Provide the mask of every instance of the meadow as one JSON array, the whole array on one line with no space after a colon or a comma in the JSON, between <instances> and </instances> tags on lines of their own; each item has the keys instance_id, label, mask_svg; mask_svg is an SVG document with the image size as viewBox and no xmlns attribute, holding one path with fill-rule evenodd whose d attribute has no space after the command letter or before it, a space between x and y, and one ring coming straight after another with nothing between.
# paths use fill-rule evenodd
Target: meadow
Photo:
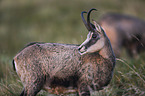
<instances>
[{"instance_id":1,"label":"meadow","mask_svg":"<svg viewBox=\"0 0 145 96\"><path fill-rule=\"evenodd\" d=\"M19 96L23 88L22 84L19 78L16 73L13 69L12 62L13 57L17 54L18 51L24 47L27 43L32 42L51 42L73 44L81 44L86 38L88 32L82 22L80 14L83 11L87 11L92 8L98 9L98 11L93 13L90 17L97 21L104 13L110 12L114 12L126 14L135 16L144 20L145 20L145 0L30 0L0 0L0 96ZM121 57L117 59L116 65L113 78L111 82L104 90L97 92L92 93L92 96L145 96L145 52L141 53L138 59L129 58L124 49L122 51ZM37 96L44 96L49 94L42 90ZM72 96L71 94L67 96Z\"/></svg>"}]
</instances>

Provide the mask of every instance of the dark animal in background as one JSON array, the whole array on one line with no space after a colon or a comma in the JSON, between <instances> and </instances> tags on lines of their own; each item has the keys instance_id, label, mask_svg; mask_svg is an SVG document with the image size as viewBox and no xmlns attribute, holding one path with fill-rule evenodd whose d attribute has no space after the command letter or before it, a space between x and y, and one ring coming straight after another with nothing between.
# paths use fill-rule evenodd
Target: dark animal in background
<instances>
[{"instance_id":1,"label":"dark animal in background","mask_svg":"<svg viewBox=\"0 0 145 96\"><path fill-rule=\"evenodd\" d=\"M22 91L21 96L35 96L42 88L50 93L59 95L72 93L76 92L80 96L90 96L90 92L103 89L103 87L108 85L111 79L113 74L113 70L115 66L115 57L109 40L102 28L94 21L93 20L94 24L90 23L90 14L92 10L97 10L95 9L91 9L88 13L86 12L84 11L81 13L82 19L89 32L87 36L87 38L80 46L78 45L69 44L49 43L32 43L28 45L15 56L13 61L16 71L22 82L24 86L24 90ZM85 20L83 14L87 13L87 23Z\"/></svg>"},{"instance_id":2,"label":"dark animal in background","mask_svg":"<svg viewBox=\"0 0 145 96\"><path fill-rule=\"evenodd\" d=\"M124 47L125 47L128 53L131 57L135 57L136 58L139 54L141 52L145 51L145 21L142 20L135 17L121 14L113 13L107 13L100 18L99 23L101 26L105 31L107 35L111 42L114 52L117 57L119 57L121 53L121 48Z\"/></svg>"}]
</instances>

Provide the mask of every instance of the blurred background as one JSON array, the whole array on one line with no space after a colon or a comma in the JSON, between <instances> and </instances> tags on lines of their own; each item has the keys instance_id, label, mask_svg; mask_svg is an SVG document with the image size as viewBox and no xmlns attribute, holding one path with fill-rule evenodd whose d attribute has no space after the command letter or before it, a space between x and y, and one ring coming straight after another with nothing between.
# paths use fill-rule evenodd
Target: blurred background
<instances>
[{"instance_id":1,"label":"blurred background","mask_svg":"<svg viewBox=\"0 0 145 96\"><path fill-rule=\"evenodd\" d=\"M99 11L91 13L91 18L97 21L104 14L109 12L113 12L123 14L125 14L137 17L145 21L145 0L0 0L0 96L16 96L21 93L23 87L17 75L13 70L11 62L13 58L17 53L21 49L29 42L49 42L75 44L81 44L86 38L88 32L85 27L81 19L80 15L82 11L87 11L92 8L95 8ZM140 53L140 58L136 60L136 59L129 58L126 54L126 52L122 51L121 59L118 59L113 79L108 87L102 92L98 92L94 93L94 96L144 96L145 94L145 59L144 61L145 55ZM47 93L41 91L39 95L45 96Z\"/></svg>"}]
</instances>

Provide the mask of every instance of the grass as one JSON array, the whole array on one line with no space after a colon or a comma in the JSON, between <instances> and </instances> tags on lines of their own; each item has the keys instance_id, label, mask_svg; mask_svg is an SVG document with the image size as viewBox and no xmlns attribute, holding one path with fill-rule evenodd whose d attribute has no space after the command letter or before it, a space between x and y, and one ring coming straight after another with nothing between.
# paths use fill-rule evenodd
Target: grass
<instances>
[{"instance_id":1,"label":"grass","mask_svg":"<svg viewBox=\"0 0 145 96\"><path fill-rule=\"evenodd\" d=\"M71 1L65 0L37 0L33 1L27 0L1 0L0 3L0 96L18 96L21 92L23 88L21 82L13 68L11 63L13 58L18 51L22 48L29 42L35 42L33 41L42 42L49 42L66 43L79 44L85 40L87 33L87 31L82 22L80 15L81 11L88 10L91 8L97 8L99 12L95 12L90 16L96 20L103 14L107 12L114 12L123 13L131 15L136 16L145 20L145 5L144 7L145 1L143 0L120 0L122 1L116 0L75 0ZM140 54L140 59L135 59L129 58L124 51L120 59L118 57L116 67L114 72L114 76L110 84L104 90L97 92L92 93L92 96L145 96L145 62L144 57L145 59L145 53ZM43 91L39 92L39 96L45 96L47 93Z\"/></svg>"}]
</instances>

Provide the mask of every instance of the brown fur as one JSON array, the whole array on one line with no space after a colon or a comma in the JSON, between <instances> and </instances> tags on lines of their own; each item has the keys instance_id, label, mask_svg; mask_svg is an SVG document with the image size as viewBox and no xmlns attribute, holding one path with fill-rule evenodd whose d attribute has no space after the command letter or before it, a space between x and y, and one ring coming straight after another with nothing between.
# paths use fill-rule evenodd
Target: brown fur
<instances>
[{"instance_id":1,"label":"brown fur","mask_svg":"<svg viewBox=\"0 0 145 96\"><path fill-rule=\"evenodd\" d=\"M100 90L104 87L108 85L111 79L113 74L113 70L115 66L115 57L113 53L111 45L109 40L102 28L98 25L96 25L96 27L95 32L91 32L91 34L97 34L99 36L94 40L96 41L92 41L95 46L93 50L96 49L99 49L94 52L94 51L90 53L86 53L82 55L79 52L82 47L77 45L68 44L50 43L32 43L30 44L18 53L14 58L14 65L17 72L24 86L24 90L22 91L21 96L34 96L42 89L43 89L53 94L57 94L59 95L73 93L78 93L79 96L90 96L90 92ZM100 44L102 42L103 44L102 48L94 44ZM90 46L91 46L88 41L87 43L89 47ZM97 43L100 39L102 41L98 43ZM84 45L81 46L85 46L85 42ZM100 49L96 48L99 47Z\"/></svg>"},{"instance_id":2,"label":"brown fur","mask_svg":"<svg viewBox=\"0 0 145 96\"><path fill-rule=\"evenodd\" d=\"M79 89L76 91L81 91L80 87L83 82L83 84L92 85L96 85L96 89L94 90L98 90L107 85L111 79L114 66L114 64L112 61L115 59L110 60L105 59L97 53L87 54L82 56L79 54L77 48L79 47L76 45L71 45L52 43L47 43L41 44L42 43L37 43L35 44L27 47L15 56L14 61L15 61L17 65L16 69L18 74L24 85L25 89L25 93L27 93L27 95L34 95L35 91L39 91L39 90L44 88L45 90L45 86L47 87L51 87L53 91L54 88L56 92L51 93L64 94L68 92L57 93L61 91L56 91L58 90L62 88L69 88L70 86ZM69 84L64 84L67 82ZM59 87L61 88L57 88L57 86Z\"/></svg>"}]
</instances>

